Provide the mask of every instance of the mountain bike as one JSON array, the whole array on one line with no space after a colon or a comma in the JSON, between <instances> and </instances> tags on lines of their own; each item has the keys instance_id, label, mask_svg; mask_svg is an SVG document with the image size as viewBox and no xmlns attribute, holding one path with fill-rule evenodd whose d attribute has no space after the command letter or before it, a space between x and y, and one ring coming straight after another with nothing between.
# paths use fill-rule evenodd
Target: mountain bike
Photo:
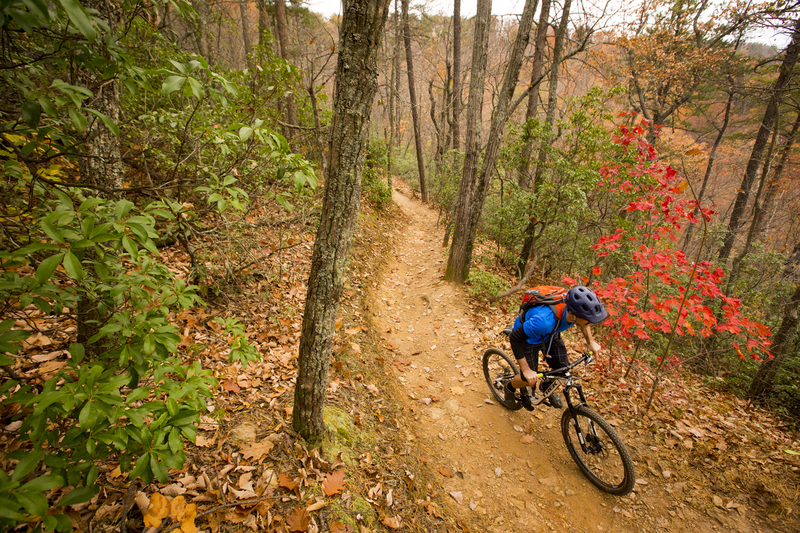
<instances>
[{"instance_id":1,"label":"mountain bike","mask_svg":"<svg viewBox=\"0 0 800 533\"><path fill-rule=\"evenodd\" d=\"M561 432L570 455L584 475L601 490L614 495L623 496L631 492L635 483L635 473L633 461L627 448L612 426L597 413L588 408L582 387L570 370L582 364L587 365L593 361L593 355L590 351L576 361L562 368L537 373L541 383L546 386L539 397L534 386L530 402L535 406L540 404L551 395L563 391L567 406L561 417ZM484 376L495 400L508 410L518 410L523 406L519 401L507 402L505 396L505 384L519 373L516 362L499 348L489 348L484 352L482 361ZM572 403L571 391L577 391L579 400L577 404Z\"/></svg>"}]
</instances>

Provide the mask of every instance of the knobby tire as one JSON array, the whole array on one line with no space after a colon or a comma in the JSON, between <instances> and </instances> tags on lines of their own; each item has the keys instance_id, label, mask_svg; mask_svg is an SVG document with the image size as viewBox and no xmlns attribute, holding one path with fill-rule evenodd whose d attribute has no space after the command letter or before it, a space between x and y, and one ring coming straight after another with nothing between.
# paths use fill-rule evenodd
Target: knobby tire
<instances>
[{"instance_id":1,"label":"knobby tire","mask_svg":"<svg viewBox=\"0 0 800 533\"><path fill-rule=\"evenodd\" d=\"M593 453L584 453L575 428L575 422L568 408L564 411L561 421L562 435L570 454L584 475L596 486L605 492L622 497L631 492L635 483L635 473L633 461L625 445L610 424L598 414L585 406L577 406L576 416L588 446L595 448ZM596 438L590 428L593 422L597 434Z\"/></svg>"},{"instance_id":2,"label":"knobby tire","mask_svg":"<svg viewBox=\"0 0 800 533\"><path fill-rule=\"evenodd\" d=\"M523 405L519 402L515 402L512 406L506 401L502 384L518 373L518 369L514 360L501 350L496 348L490 348L485 351L483 355L482 362L483 370L485 379L496 401L505 408L514 411L519 410Z\"/></svg>"}]
</instances>

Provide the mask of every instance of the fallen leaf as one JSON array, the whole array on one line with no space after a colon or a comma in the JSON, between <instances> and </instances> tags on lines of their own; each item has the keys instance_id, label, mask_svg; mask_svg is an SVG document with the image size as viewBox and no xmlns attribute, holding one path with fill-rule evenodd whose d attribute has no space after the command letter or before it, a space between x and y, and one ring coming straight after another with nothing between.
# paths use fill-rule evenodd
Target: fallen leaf
<instances>
[{"instance_id":1,"label":"fallen leaf","mask_svg":"<svg viewBox=\"0 0 800 533\"><path fill-rule=\"evenodd\" d=\"M225 391L237 393L241 390L236 380L230 378L224 381L222 386Z\"/></svg>"},{"instance_id":2,"label":"fallen leaf","mask_svg":"<svg viewBox=\"0 0 800 533\"><path fill-rule=\"evenodd\" d=\"M525 444L529 444L533 442L533 436L529 435L523 435L520 440L521 443Z\"/></svg>"},{"instance_id":3,"label":"fallen leaf","mask_svg":"<svg viewBox=\"0 0 800 533\"><path fill-rule=\"evenodd\" d=\"M274 448L274 444L270 440L265 439L260 442L251 444L241 450L244 457L253 459L260 462L262 458L270 452Z\"/></svg>"},{"instance_id":4,"label":"fallen leaf","mask_svg":"<svg viewBox=\"0 0 800 533\"><path fill-rule=\"evenodd\" d=\"M296 533L302 533L307 531L311 518L311 517L306 507L302 506L297 506L289 517L286 518L286 524L288 527L288 531Z\"/></svg>"},{"instance_id":5,"label":"fallen leaf","mask_svg":"<svg viewBox=\"0 0 800 533\"><path fill-rule=\"evenodd\" d=\"M399 517L387 517L382 520L382 522L384 525L392 529L400 529L402 526Z\"/></svg>"},{"instance_id":6,"label":"fallen leaf","mask_svg":"<svg viewBox=\"0 0 800 533\"><path fill-rule=\"evenodd\" d=\"M460 506L463 502L463 496L461 491L453 491L455 492L450 492L450 495Z\"/></svg>"},{"instance_id":7,"label":"fallen leaf","mask_svg":"<svg viewBox=\"0 0 800 533\"><path fill-rule=\"evenodd\" d=\"M344 469L338 469L330 474L328 474L322 484L322 491L329 497L344 491L344 479L345 473Z\"/></svg>"},{"instance_id":8,"label":"fallen leaf","mask_svg":"<svg viewBox=\"0 0 800 533\"><path fill-rule=\"evenodd\" d=\"M449 478L453 476L453 474L452 470L446 467L440 467L438 470L442 476Z\"/></svg>"},{"instance_id":9,"label":"fallen leaf","mask_svg":"<svg viewBox=\"0 0 800 533\"><path fill-rule=\"evenodd\" d=\"M154 493L150 500L150 506L144 516L144 522L146 526L156 528L160 526L162 520L170 515L170 502L166 497L158 493Z\"/></svg>"},{"instance_id":10,"label":"fallen leaf","mask_svg":"<svg viewBox=\"0 0 800 533\"><path fill-rule=\"evenodd\" d=\"M330 533L353 533L354 531L353 527L349 525L346 525L342 523L337 521L330 524Z\"/></svg>"},{"instance_id":11,"label":"fallen leaf","mask_svg":"<svg viewBox=\"0 0 800 533\"><path fill-rule=\"evenodd\" d=\"M292 491L297 491L299 486L300 482L299 478L292 478L286 474L283 473L278 476L278 483L280 487L286 488Z\"/></svg>"}]
</instances>

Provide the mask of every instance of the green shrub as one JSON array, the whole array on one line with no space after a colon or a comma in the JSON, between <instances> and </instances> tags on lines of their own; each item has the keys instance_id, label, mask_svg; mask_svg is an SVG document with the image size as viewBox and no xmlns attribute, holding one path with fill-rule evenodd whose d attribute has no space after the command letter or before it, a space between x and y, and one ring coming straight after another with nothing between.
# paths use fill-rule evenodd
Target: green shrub
<instances>
[{"instance_id":1,"label":"green shrub","mask_svg":"<svg viewBox=\"0 0 800 533\"><path fill-rule=\"evenodd\" d=\"M489 272L475 268L470 270L467 286L467 291L472 296L484 300L488 300L494 297L504 290L508 283L500 277Z\"/></svg>"}]
</instances>

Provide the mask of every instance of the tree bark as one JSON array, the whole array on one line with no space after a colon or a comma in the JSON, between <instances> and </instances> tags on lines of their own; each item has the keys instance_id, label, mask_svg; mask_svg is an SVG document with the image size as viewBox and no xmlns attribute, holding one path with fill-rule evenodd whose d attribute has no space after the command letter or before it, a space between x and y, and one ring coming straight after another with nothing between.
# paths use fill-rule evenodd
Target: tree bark
<instances>
[{"instance_id":1,"label":"tree bark","mask_svg":"<svg viewBox=\"0 0 800 533\"><path fill-rule=\"evenodd\" d=\"M268 13L266 7L266 0L256 0L258 8L259 16L258 22L259 32L258 44L261 46L265 44L264 39L265 32L269 30L269 18Z\"/></svg>"},{"instance_id":2,"label":"tree bark","mask_svg":"<svg viewBox=\"0 0 800 533\"><path fill-rule=\"evenodd\" d=\"M797 133L800 128L800 110L798 112L791 130L784 142L781 148L781 154L780 159L773 172L768 184L763 203L763 215L756 230L756 236L761 237L768 230L770 217L766 215L772 211L778 189L778 185L782 174L793 146Z\"/></svg>"},{"instance_id":3,"label":"tree bark","mask_svg":"<svg viewBox=\"0 0 800 533\"><path fill-rule=\"evenodd\" d=\"M735 200L723 244L719 252L719 258L722 263L726 263L730 256L736 235L744 223L746 207L749 199L751 189L759 168L762 164L763 154L769 140L770 134L777 118L779 104L783 93L792 75L800 53L800 19L796 19L791 41L785 52L784 58L779 71L779 75L773 86L763 119L758 131L739 191Z\"/></svg>"},{"instance_id":4,"label":"tree bark","mask_svg":"<svg viewBox=\"0 0 800 533\"><path fill-rule=\"evenodd\" d=\"M397 96L396 85L399 74L395 58L398 53L397 47L395 45L392 50L390 83L389 86L389 140L387 146L387 184L391 190L392 184L392 166L393 150L396 132L396 113L395 109ZM399 15L398 8L398 0L395 0L395 9L392 18L392 23L396 36Z\"/></svg>"},{"instance_id":5,"label":"tree bark","mask_svg":"<svg viewBox=\"0 0 800 533\"><path fill-rule=\"evenodd\" d=\"M250 27L248 15L248 5L246 0L239 0L239 6L240 14L242 21L242 33L245 57L245 63L248 69L252 69L252 64L250 59L251 47L252 49L250 38Z\"/></svg>"},{"instance_id":6,"label":"tree bark","mask_svg":"<svg viewBox=\"0 0 800 533\"><path fill-rule=\"evenodd\" d=\"M474 35L468 106L467 107L465 155L458 195L455 203L453 220L461 222L463 235L458 239L454 233L445 275L445 280L463 283L465 274L468 269L466 239L468 232L469 211L477 172L477 166L481 151L480 133L486 65L487 61L491 11L491 0L478 0L476 15L474 21Z\"/></svg>"},{"instance_id":7,"label":"tree bark","mask_svg":"<svg viewBox=\"0 0 800 533\"><path fill-rule=\"evenodd\" d=\"M748 398L754 401L763 401L766 394L771 388L776 375L792 352L791 347L797 329L800 312L800 284L798 284L794 292L784 307L783 318L777 332L773 338L773 358L765 360L760 366L748 391Z\"/></svg>"},{"instance_id":8,"label":"tree bark","mask_svg":"<svg viewBox=\"0 0 800 533\"><path fill-rule=\"evenodd\" d=\"M447 271L452 273L452 281L463 283L468 277L472 251L479 221L482 213L483 205L488 194L505 124L508 119L509 107L518 79L525 51L529 41L537 0L526 0L518 30L504 78L497 104L492 114L489 136L479 176L470 200L469 209L462 213L467 216L463 219L456 218L452 245L445 278L447 279ZM462 181L467 180L466 169Z\"/></svg>"},{"instance_id":9,"label":"tree bark","mask_svg":"<svg viewBox=\"0 0 800 533\"><path fill-rule=\"evenodd\" d=\"M291 55L289 49L289 40L287 28L287 23L284 0L274 0L275 6L275 18L279 44L280 46L281 56L287 63L291 63ZM290 95L283 98L286 112L286 123L291 126L284 127L284 135L290 139L294 133L294 128L291 127L298 124L294 100Z\"/></svg>"},{"instance_id":10,"label":"tree bark","mask_svg":"<svg viewBox=\"0 0 800 533\"><path fill-rule=\"evenodd\" d=\"M563 54L564 42L566 35L571 5L571 0L565 0L559 26L556 34L550 70L550 77L548 87L548 104L545 121L550 130L554 129L557 104L557 93L560 74L560 66ZM544 138L541 143L538 156L538 160L533 180L533 188L534 192L538 191L547 161L549 148L552 141Z\"/></svg>"},{"instance_id":11,"label":"tree bark","mask_svg":"<svg viewBox=\"0 0 800 533\"><path fill-rule=\"evenodd\" d=\"M325 181L323 205L313 251L300 340L297 381L294 394L293 427L300 435L311 441L318 441L326 433L323 412L336 314L342 291L347 260L360 206L361 176L369 119L377 86L377 58L388 14L389 1L357 0L344 0L339 42L332 124L329 142L330 164Z\"/></svg>"},{"instance_id":12,"label":"tree bark","mask_svg":"<svg viewBox=\"0 0 800 533\"><path fill-rule=\"evenodd\" d=\"M537 112L539 96L539 89L544 63L544 54L547 43L546 38L549 26L548 22L551 0L542 0L539 20L537 26L537 32L534 51L530 84L531 88L528 98L528 103L525 120L526 123L536 116ZM523 147L520 166L518 172L518 185L524 190L530 190L531 182L530 169L533 150L533 138L528 138Z\"/></svg>"},{"instance_id":13,"label":"tree bark","mask_svg":"<svg viewBox=\"0 0 800 533\"><path fill-rule=\"evenodd\" d=\"M548 103L545 120L551 131L555 123L558 83L564 43L571 4L571 0L565 0L559 25L555 37L553 56L549 72ZM522 248L518 260L518 270L521 276L525 270L535 238L535 228L539 221L532 213L525 231ZM535 194L538 193L546 164L551 140L543 139L540 144L537 163L532 182L532 188Z\"/></svg>"},{"instance_id":14,"label":"tree bark","mask_svg":"<svg viewBox=\"0 0 800 533\"><path fill-rule=\"evenodd\" d=\"M453 63L452 78L453 82L452 89L452 103L451 107L452 111L452 145L454 150L460 150L460 127L459 123L460 115L461 91L461 27L460 0L454 0L453 23Z\"/></svg>"},{"instance_id":15,"label":"tree bark","mask_svg":"<svg viewBox=\"0 0 800 533\"><path fill-rule=\"evenodd\" d=\"M424 159L424 155L422 151L422 142L420 134L420 122L418 108L418 104L416 95L410 30L408 16L409 0L402 0L404 39L406 57L409 92L415 141L421 196L423 204L428 202L425 176Z\"/></svg>"}]
</instances>

